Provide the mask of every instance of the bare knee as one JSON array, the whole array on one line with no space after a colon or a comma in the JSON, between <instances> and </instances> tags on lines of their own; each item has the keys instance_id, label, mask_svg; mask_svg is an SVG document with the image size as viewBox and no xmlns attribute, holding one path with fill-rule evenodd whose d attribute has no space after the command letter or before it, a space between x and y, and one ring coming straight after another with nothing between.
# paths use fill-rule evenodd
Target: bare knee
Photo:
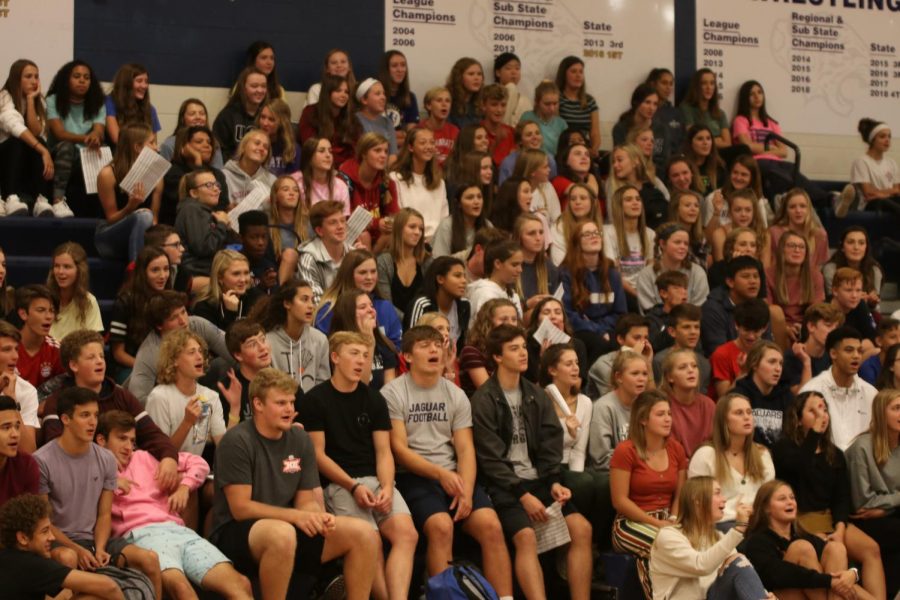
<instances>
[{"instance_id":1,"label":"bare knee","mask_svg":"<svg viewBox=\"0 0 900 600\"><path fill-rule=\"evenodd\" d=\"M429 543L443 544L444 545L452 543L454 530L453 522L449 515L444 513L438 513L429 518L424 525L424 532Z\"/></svg>"},{"instance_id":2,"label":"bare knee","mask_svg":"<svg viewBox=\"0 0 900 600\"><path fill-rule=\"evenodd\" d=\"M78 555L73 549L60 547L53 550L51 553L52 558L59 563L72 569L78 569Z\"/></svg>"},{"instance_id":3,"label":"bare knee","mask_svg":"<svg viewBox=\"0 0 900 600\"><path fill-rule=\"evenodd\" d=\"M592 537L592 526L581 514L574 514L566 518L566 521L572 542L578 544L585 543L590 544Z\"/></svg>"},{"instance_id":4,"label":"bare knee","mask_svg":"<svg viewBox=\"0 0 900 600\"><path fill-rule=\"evenodd\" d=\"M799 539L790 544L785 554L785 559L789 561L811 560L817 560L816 550L811 543L806 540Z\"/></svg>"},{"instance_id":5,"label":"bare knee","mask_svg":"<svg viewBox=\"0 0 900 600\"><path fill-rule=\"evenodd\" d=\"M127 554L127 558L131 565L148 574L159 573L160 567L157 553L153 551L149 550L135 548Z\"/></svg>"},{"instance_id":6,"label":"bare knee","mask_svg":"<svg viewBox=\"0 0 900 600\"><path fill-rule=\"evenodd\" d=\"M846 546L840 542L830 541L825 546L822 556L823 560L835 558L839 559L846 560L847 554Z\"/></svg>"},{"instance_id":7,"label":"bare knee","mask_svg":"<svg viewBox=\"0 0 900 600\"><path fill-rule=\"evenodd\" d=\"M536 553L537 549L537 542L535 532L532 528L527 527L517 532L513 537L513 542L516 549L517 553L528 552Z\"/></svg>"}]
</instances>

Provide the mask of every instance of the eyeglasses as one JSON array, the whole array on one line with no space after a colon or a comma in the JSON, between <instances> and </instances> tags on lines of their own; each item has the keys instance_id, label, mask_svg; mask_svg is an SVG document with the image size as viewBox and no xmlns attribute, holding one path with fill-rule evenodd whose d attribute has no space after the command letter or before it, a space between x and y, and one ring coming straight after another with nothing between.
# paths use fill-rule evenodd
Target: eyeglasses
<instances>
[{"instance_id":1,"label":"eyeglasses","mask_svg":"<svg viewBox=\"0 0 900 600\"><path fill-rule=\"evenodd\" d=\"M217 189L221 189L221 185L216 181L209 182L203 183L197 185L192 189L206 188L204 189L210 190Z\"/></svg>"},{"instance_id":2,"label":"eyeglasses","mask_svg":"<svg viewBox=\"0 0 900 600\"><path fill-rule=\"evenodd\" d=\"M585 231L580 234L582 239L598 238L602 238L602 232L596 231Z\"/></svg>"},{"instance_id":3,"label":"eyeglasses","mask_svg":"<svg viewBox=\"0 0 900 600\"><path fill-rule=\"evenodd\" d=\"M180 241L178 242L168 243L162 244L162 247L169 247L174 248L185 249L185 245Z\"/></svg>"},{"instance_id":4,"label":"eyeglasses","mask_svg":"<svg viewBox=\"0 0 900 600\"><path fill-rule=\"evenodd\" d=\"M785 249L790 250L803 250L807 249L805 244L797 243L786 243L785 245Z\"/></svg>"}]
</instances>

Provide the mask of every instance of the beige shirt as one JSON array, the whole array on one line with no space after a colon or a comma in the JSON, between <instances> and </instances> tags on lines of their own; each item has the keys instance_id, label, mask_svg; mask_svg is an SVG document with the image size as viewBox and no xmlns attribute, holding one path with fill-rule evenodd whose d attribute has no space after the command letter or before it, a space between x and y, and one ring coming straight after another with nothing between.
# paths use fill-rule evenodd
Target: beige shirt
<instances>
[{"instance_id":1,"label":"beige shirt","mask_svg":"<svg viewBox=\"0 0 900 600\"><path fill-rule=\"evenodd\" d=\"M93 331L102 332L104 331L99 305L94 295L88 292L87 297L89 303L89 307L83 320L79 318L77 305L74 301L70 302L58 312L57 317L53 324L51 325L50 334L54 339L61 340L69 333L77 330L86 329Z\"/></svg>"}]
</instances>

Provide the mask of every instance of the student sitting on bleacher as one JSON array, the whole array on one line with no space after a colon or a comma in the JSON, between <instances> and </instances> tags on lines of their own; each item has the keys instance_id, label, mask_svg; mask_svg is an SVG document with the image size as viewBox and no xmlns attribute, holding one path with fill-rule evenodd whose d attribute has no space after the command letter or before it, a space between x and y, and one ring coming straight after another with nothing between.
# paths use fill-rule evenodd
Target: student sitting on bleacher
<instances>
[{"instance_id":1,"label":"student sitting on bleacher","mask_svg":"<svg viewBox=\"0 0 900 600\"><path fill-rule=\"evenodd\" d=\"M63 372L63 366L60 361L59 341L49 335L56 312L57 300L46 286L35 284L20 287L16 292L16 302L17 314L22 324L20 331L21 336L18 348L18 359L16 367L20 376L36 387L55 376Z\"/></svg>"},{"instance_id":2,"label":"student sitting on bleacher","mask_svg":"<svg viewBox=\"0 0 900 600\"><path fill-rule=\"evenodd\" d=\"M17 364L19 356L19 345L21 341L21 333L10 324L5 321L0 321L0 394L11 398L15 401L20 420L21 432L18 447L27 452L33 452L37 447L37 433L40 428L38 394L34 386L21 376L17 371ZM17 431L20 426L16 425Z\"/></svg>"},{"instance_id":3,"label":"student sitting on bleacher","mask_svg":"<svg viewBox=\"0 0 900 600\"><path fill-rule=\"evenodd\" d=\"M247 317L255 302L265 294L252 284L249 262L246 256L234 250L226 249L216 253L210 271L210 283L208 289L197 297L192 311L194 315L203 317L223 331L227 331L233 322Z\"/></svg>"},{"instance_id":4,"label":"student sitting on bleacher","mask_svg":"<svg viewBox=\"0 0 900 600\"><path fill-rule=\"evenodd\" d=\"M34 449L34 443L30 449L25 448L23 436L27 427L24 423L18 399L8 395L4 391L0 396L0 507L9 500L24 493L38 494L39 474L38 466L31 453ZM0 349L5 341L0 337ZM4 325L0 325L1 332Z\"/></svg>"},{"instance_id":5,"label":"student sitting on bleacher","mask_svg":"<svg viewBox=\"0 0 900 600\"><path fill-rule=\"evenodd\" d=\"M4 582L4 593L16 598L31 600L43 599L48 595L55 597L64 589L86 597L94 597L112 600L124 600L125 596L115 581L109 577L65 566L51 559L50 548L57 539L52 532L50 517L52 512L49 502L41 496L29 492L6 503L0 511L0 541L4 549L0 551L0 577Z\"/></svg>"},{"instance_id":6,"label":"student sitting on bleacher","mask_svg":"<svg viewBox=\"0 0 900 600\"><path fill-rule=\"evenodd\" d=\"M121 260L123 253L129 261L135 260L143 245L144 231L154 223L159 211L163 186L162 180L151 190L145 190L140 181L129 193L119 186L145 147L156 151L155 133L147 126L140 124L129 124L122 128L112 163L101 170L98 176L97 187L104 219L95 232L94 242L100 257Z\"/></svg>"},{"instance_id":7,"label":"student sitting on bleacher","mask_svg":"<svg viewBox=\"0 0 900 600\"><path fill-rule=\"evenodd\" d=\"M226 556L209 542L187 527L180 513L188 504L189 494L205 482L210 471L209 466L200 456L186 452L178 454L180 485L171 495L159 489L154 480L160 463L146 451L134 450L135 436L135 419L127 412L115 410L105 413L97 424L97 444L111 452L117 464L118 487L112 503L112 534L158 556L162 578L162 587L166 594L176 599L193 592L191 584L217 593L230 600L252 600L252 592L249 580L235 570Z\"/></svg>"},{"instance_id":8,"label":"student sitting on bleacher","mask_svg":"<svg viewBox=\"0 0 900 600\"><path fill-rule=\"evenodd\" d=\"M891 146L891 129L886 123L863 117L858 124L858 130L864 142L868 147L866 153L855 160L851 172L851 182L858 190L844 188L839 204L835 208L835 215L840 218L845 216L850 209L867 210L885 210L895 215L900 214L900 171L897 164L892 158L885 156Z\"/></svg>"},{"instance_id":9,"label":"student sitting on bleacher","mask_svg":"<svg viewBox=\"0 0 900 600\"><path fill-rule=\"evenodd\" d=\"M188 329L203 339L206 346L212 354L220 360L230 362L230 355L227 349L222 331L202 317L187 314L186 307L187 295L171 290L164 290L149 300L145 308L149 331L137 351L132 372L125 384L129 391L143 404L156 382L158 363L158 355L163 336L169 332L184 329Z\"/></svg>"},{"instance_id":10,"label":"student sitting on bleacher","mask_svg":"<svg viewBox=\"0 0 900 600\"><path fill-rule=\"evenodd\" d=\"M103 332L104 328L97 299L90 291L89 267L86 251L76 242L65 242L54 249L52 266L47 279L48 289L59 299L59 310L50 329L50 335L59 341L72 331L83 329Z\"/></svg>"},{"instance_id":11,"label":"student sitting on bleacher","mask_svg":"<svg viewBox=\"0 0 900 600\"><path fill-rule=\"evenodd\" d=\"M168 257L162 249L149 247L142 250L136 259L133 279L123 289L116 298L110 319L110 333L109 340L112 358L114 362L114 375L118 381L125 381L134 365L135 356L142 342L150 331L147 318L146 306L152 298L167 288L170 276Z\"/></svg>"},{"instance_id":12,"label":"student sitting on bleacher","mask_svg":"<svg viewBox=\"0 0 900 600\"><path fill-rule=\"evenodd\" d=\"M103 92L99 80L90 65L78 59L64 64L54 77L47 94L47 118L50 135L48 140L54 164L53 195L52 204L36 203L35 212L38 216L49 213L58 218L73 217L74 213L65 200L74 170L76 179L81 177L75 167L81 164L79 153L83 147L98 151L104 140L106 115ZM93 216L97 212L79 206L79 214L89 214Z\"/></svg>"},{"instance_id":13,"label":"student sitting on bleacher","mask_svg":"<svg viewBox=\"0 0 900 600\"><path fill-rule=\"evenodd\" d=\"M27 59L20 59L12 63L8 77L0 93L0 172L0 186L4 199L0 201L0 216L26 215L39 202L46 207L50 207L46 197L51 194L51 182L54 172L53 160L45 141L47 121L46 104L42 94L37 64Z\"/></svg>"}]
</instances>

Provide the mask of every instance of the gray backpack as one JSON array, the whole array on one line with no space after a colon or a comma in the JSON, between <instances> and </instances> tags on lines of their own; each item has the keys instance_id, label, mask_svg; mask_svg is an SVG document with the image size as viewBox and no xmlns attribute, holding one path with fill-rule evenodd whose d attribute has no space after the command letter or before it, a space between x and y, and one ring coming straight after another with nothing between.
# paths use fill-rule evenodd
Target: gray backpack
<instances>
[{"instance_id":1,"label":"gray backpack","mask_svg":"<svg viewBox=\"0 0 900 600\"><path fill-rule=\"evenodd\" d=\"M106 576L114 580L121 590L126 600L155 600L156 596L155 590L153 584L145 574L139 571L129 567L121 568L113 566L99 567L95 572L98 574Z\"/></svg>"}]
</instances>

